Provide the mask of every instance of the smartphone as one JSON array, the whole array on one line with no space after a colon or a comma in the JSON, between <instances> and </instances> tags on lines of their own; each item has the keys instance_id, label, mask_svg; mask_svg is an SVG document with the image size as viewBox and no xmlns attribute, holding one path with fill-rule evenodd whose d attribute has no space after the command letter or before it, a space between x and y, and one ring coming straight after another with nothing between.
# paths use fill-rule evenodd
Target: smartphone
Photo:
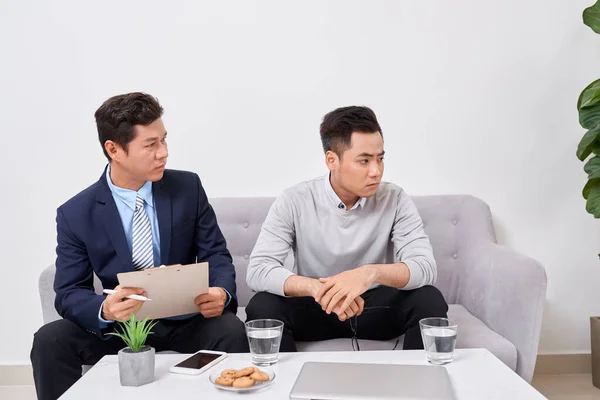
<instances>
[{"instance_id":1,"label":"smartphone","mask_svg":"<svg viewBox=\"0 0 600 400\"><path fill-rule=\"evenodd\" d=\"M223 352L206 350L201 350L186 359L171 367L170 367L169 371L173 373L178 373L192 375L197 375L203 372L227 357L227 353Z\"/></svg>"}]
</instances>

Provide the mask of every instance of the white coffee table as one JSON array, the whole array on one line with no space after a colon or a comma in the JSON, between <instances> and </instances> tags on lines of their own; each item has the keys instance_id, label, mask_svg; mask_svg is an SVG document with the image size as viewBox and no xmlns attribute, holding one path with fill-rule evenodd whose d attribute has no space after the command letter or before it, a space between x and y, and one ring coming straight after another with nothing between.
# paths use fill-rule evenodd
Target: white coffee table
<instances>
[{"instance_id":1,"label":"white coffee table","mask_svg":"<svg viewBox=\"0 0 600 400\"><path fill-rule=\"evenodd\" d=\"M187 376L168 372L169 367L188 356L181 354L160 354L156 356L156 380L152 383L138 388L120 386L117 356L106 356L92 368L72 387L62 396L60 400L131 400L142 399L146 400L225 399L288 399L290 391L304 362L311 361L352 362L426 365L424 351L363 351L361 352L316 352L284 353L280 354L280 362L271 368L276 374L273 384L251 393L234 393L218 389L209 380L210 370L198 376ZM461 400L474 399L478 400L485 399L491 400L544 399L544 397L486 349L458 349L455 354L454 362L446 366L457 398ZM250 364L250 354L230 354L228 358L213 368L221 368L227 365L237 367Z\"/></svg>"}]
</instances>

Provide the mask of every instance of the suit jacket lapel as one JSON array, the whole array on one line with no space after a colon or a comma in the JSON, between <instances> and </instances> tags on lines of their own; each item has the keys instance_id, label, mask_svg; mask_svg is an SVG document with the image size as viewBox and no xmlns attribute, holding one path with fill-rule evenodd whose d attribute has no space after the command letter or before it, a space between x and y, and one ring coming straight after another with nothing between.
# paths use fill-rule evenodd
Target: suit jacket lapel
<instances>
[{"instance_id":1,"label":"suit jacket lapel","mask_svg":"<svg viewBox=\"0 0 600 400\"><path fill-rule=\"evenodd\" d=\"M100 179L100 190L96 198L99 204L100 210L100 216L105 229L115 249L117 254L121 259L126 269L133 272L132 257L126 239L121 220L116 204L106 181L106 170Z\"/></svg>"},{"instance_id":2,"label":"suit jacket lapel","mask_svg":"<svg viewBox=\"0 0 600 400\"><path fill-rule=\"evenodd\" d=\"M162 266L168 264L171 236L171 226L172 220L171 211L171 201L169 193L166 190L164 186L163 177L160 181L153 183L153 194L156 207L160 238L160 257Z\"/></svg>"}]
</instances>

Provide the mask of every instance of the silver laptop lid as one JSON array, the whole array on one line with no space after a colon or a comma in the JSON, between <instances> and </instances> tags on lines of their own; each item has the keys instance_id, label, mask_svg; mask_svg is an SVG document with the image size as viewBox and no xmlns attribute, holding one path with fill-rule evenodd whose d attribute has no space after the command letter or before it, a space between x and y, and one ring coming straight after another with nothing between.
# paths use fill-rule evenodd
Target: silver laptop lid
<instances>
[{"instance_id":1,"label":"silver laptop lid","mask_svg":"<svg viewBox=\"0 0 600 400\"><path fill-rule=\"evenodd\" d=\"M438 366L346 363L307 362L303 366L290 393L290 399L331 400L335 399L344 400L380 400L395 399L418 400L455 400L446 368Z\"/></svg>"}]
</instances>

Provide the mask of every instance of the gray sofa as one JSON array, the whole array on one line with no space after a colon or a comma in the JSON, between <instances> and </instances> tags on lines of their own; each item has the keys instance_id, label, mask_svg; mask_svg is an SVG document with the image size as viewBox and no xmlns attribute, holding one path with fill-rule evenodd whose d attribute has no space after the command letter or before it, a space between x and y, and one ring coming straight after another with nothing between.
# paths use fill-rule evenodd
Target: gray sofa
<instances>
[{"instance_id":1,"label":"gray sofa","mask_svg":"<svg viewBox=\"0 0 600 400\"><path fill-rule=\"evenodd\" d=\"M527 381L531 381L536 360L543 306L546 290L546 274L542 265L533 259L496 244L496 240L490 210L484 202L472 196L413 196L432 244L439 269L436 285L441 291L450 306L449 316L459 324L457 348L486 348ZM245 278L248 260L273 198L214 198L211 202L233 258L237 273L238 296L240 307L238 314L241 320L245 320L244 308L253 294L246 285ZM54 308L54 293L52 287L55 269L53 264L42 272L39 281L44 323L60 318ZM299 342L298 347L300 351L318 351L351 350L351 342L347 339L336 339L318 342ZM361 350L388 350L394 347L395 339L388 342L361 340ZM286 267L293 269L293 254L286 261ZM96 279L96 289L99 293L102 289Z\"/></svg>"}]
</instances>

